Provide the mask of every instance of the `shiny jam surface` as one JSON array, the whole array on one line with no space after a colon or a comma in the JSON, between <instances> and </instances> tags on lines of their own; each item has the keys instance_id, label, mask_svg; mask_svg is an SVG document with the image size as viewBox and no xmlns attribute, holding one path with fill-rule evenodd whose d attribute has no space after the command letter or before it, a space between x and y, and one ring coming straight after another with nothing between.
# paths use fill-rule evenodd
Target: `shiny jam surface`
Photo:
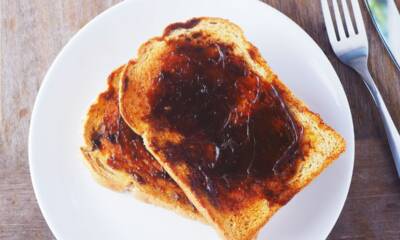
<instances>
[{"instance_id":1,"label":"shiny jam surface","mask_svg":"<svg viewBox=\"0 0 400 240\"><path fill-rule=\"evenodd\" d=\"M156 150L165 153L170 162L185 162L192 170L191 183L195 190L205 192L216 205L230 198L232 206L241 201L246 194L252 192L256 195L279 200L279 195L283 190L286 181L294 171L295 163L301 152L300 145L302 130L289 111L277 88L263 80L247 66L242 59L232 54L232 46L216 43L199 44L192 39L202 37L198 34L191 39L167 42L171 51L162 58L163 66L159 74L153 81L153 87L148 93L152 109L148 120L158 129L168 128L180 133L184 138L179 144L169 143L165 144L151 143ZM265 183L267 179L272 181Z\"/></svg>"}]
</instances>

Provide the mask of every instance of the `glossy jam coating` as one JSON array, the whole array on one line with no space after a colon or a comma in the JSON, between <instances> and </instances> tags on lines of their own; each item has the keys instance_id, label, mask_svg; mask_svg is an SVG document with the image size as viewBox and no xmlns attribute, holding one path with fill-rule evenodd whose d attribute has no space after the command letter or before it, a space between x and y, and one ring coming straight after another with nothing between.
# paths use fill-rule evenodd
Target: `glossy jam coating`
<instances>
[{"instance_id":1,"label":"glossy jam coating","mask_svg":"<svg viewBox=\"0 0 400 240\"><path fill-rule=\"evenodd\" d=\"M288 174L285 170L299 157L302 129L297 123L287 108L285 103L275 87L263 80L246 65L242 59L233 55L231 46L217 43L199 44L193 39L188 39L168 43L170 50L162 59L163 64L161 73L154 79L153 88L148 93L152 108L149 118L153 125L159 128L169 128L180 133L185 138L178 144L170 143L160 146L156 143L151 143L168 155L168 161L178 162L185 161L194 171L191 181L196 188L205 189L210 196L218 196L220 190L236 188L241 184L279 177L283 174ZM270 194L267 189L266 195ZM197 38L202 36L192 36Z\"/></svg>"}]
</instances>

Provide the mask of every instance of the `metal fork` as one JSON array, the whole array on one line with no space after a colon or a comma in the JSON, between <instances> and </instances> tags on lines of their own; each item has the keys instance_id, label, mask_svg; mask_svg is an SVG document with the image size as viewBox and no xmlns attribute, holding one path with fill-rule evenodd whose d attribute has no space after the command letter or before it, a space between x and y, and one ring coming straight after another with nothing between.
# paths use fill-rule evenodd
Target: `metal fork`
<instances>
[{"instance_id":1,"label":"metal fork","mask_svg":"<svg viewBox=\"0 0 400 240\"><path fill-rule=\"evenodd\" d=\"M398 175L400 178L400 135L389 113L382 97L368 69L368 41L364 24L358 0L350 0L357 29L357 33L353 25L347 0L341 0L342 10L344 17L344 21L346 25L348 36L346 35L342 18L340 14L338 0L332 0L333 12L333 18L328 4L328 0L321 0L321 3L326 27L328 35L332 48L339 59L345 64L349 66L359 73L371 94L380 114L392 153L395 163ZM336 36L333 19L335 19L338 35Z\"/></svg>"}]
</instances>

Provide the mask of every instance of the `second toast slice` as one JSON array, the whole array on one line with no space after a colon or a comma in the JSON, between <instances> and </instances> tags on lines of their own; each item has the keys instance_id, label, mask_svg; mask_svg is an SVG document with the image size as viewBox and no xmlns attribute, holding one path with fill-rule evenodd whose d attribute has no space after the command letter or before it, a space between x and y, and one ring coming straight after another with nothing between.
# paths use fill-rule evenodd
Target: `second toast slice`
<instances>
[{"instance_id":1,"label":"second toast slice","mask_svg":"<svg viewBox=\"0 0 400 240\"><path fill-rule=\"evenodd\" d=\"M171 209L188 217L205 221L187 198L180 188L169 176L145 148L139 135L135 134L126 124L120 115L118 104L118 85L121 73L125 66L121 66L109 75L108 80L108 88L102 93L98 97L96 101L90 108L88 112L84 128L84 134L85 146L81 148L86 163L95 179L104 186L116 191L126 191L134 193L136 197L147 202Z\"/></svg>"}]
</instances>

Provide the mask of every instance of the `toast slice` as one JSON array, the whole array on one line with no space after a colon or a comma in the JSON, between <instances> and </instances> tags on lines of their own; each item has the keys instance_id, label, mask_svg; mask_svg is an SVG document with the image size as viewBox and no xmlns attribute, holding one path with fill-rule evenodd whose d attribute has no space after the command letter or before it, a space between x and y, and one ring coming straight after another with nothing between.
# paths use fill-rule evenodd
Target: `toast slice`
<instances>
[{"instance_id":1,"label":"toast slice","mask_svg":"<svg viewBox=\"0 0 400 240\"><path fill-rule=\"evenodd\" d=\"M119 78L124 66L121 66L112 73L108 78L108 86L107 90L100 94L95 102L88 111L84 128L84 136L85 146L81 148L86 163L91 171L94 178L103 185L115 191L127 191L132 192L138 197L144 201L172 209L186 216L196 219L203 219L178 186L161 167L160 165L145 148L139 135L135 134L125 123L120 116L118 104L118 86Z\"/></svg>"},{"instance_id":2,"label":"toast slice","mask_svg":"<svg viewBox=\"0 0 400 240\"><path fill-rule=\"evenodd\" d=\"M265 223L298 192L315 178L345 150L345 141L337 132L327 125L287 88L271 70L256 48L246 40L242 31L238 26L223 18L194 18L186 22L172 24L166 28L163 35L149 40L140 47L136 63L128 63L120 82L120 111L127 124L138 134L142 136L145 146L182 189L197 209L217 230L225 239L238 240L254 238Z\"/></svg>"}]
</instances>

